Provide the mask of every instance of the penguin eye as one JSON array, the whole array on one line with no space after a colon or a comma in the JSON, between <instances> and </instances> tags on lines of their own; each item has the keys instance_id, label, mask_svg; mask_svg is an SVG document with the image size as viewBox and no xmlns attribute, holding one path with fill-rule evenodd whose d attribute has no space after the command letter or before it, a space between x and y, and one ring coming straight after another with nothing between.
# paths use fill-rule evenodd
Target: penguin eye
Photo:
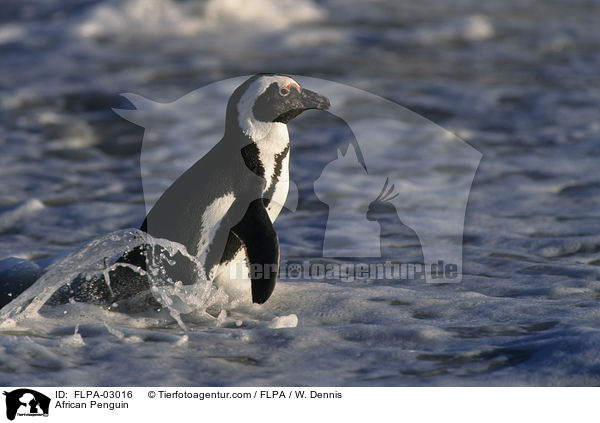
<instances>
[{"instance_id":1,"label":"penguin eye","mask_svg":"<svg viewBox=\"0 0 600 423\"><path fill-rule=\"evenodd\" d=\"M287 88L284 87L279 90L280 95L285 97L285 96L289 95L290 91L288 88Z\"/></svg>"}]
</instances>

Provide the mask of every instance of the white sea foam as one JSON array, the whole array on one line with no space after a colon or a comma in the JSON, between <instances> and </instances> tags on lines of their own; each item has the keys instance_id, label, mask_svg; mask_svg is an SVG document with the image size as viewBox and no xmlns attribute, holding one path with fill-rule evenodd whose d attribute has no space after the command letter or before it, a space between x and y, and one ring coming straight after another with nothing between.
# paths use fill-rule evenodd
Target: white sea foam
<instances>
[{"instance_id":1,"label":"white sea foam","mask_svg":"<svg viewBox=\"0 0 600 423\"><path fill-rule=\"evenodd\" d=\"M597 25L593 3L478 1L383 2L380 8L356 1L249 2L239 9L236 1L61 1L34 8L12 2L11 23L0 26L2 65L0 185L0 283L11 283L45 273L31 289L0 311L0 384L25 386L154 385L598 385L599 302L598 152ZM125 313L79 302L50 307L39 303L81 269L104 270L104 257L119 252L128 237L90 246L118 228L139 227L144 216L144 201L154 199L222 135L225 103L239 80L213 85L211 96L181 96L203 84L259 70L317 75L359 87L403 104L468 140L484 154L469 201L465 223L463 282L449 286L400 281L280 281L266 305L251 305L248 286L214 286L189 297L184 288L160 282L162 309ZM413 196L424 183L447 183L464 171L461 160L444 164L442 148L424 156L413 146L444 138L438 127L419 124L424 120L394 126L386 107L363 102L340 87L329 87L333 112L347 111L353 122L367 111L380 120L362 123L370 135L367 153L392 170L403 163L398 207L418 212L421 224L443 229L433 212L453 195L439 188L422 197L423 204ZM298 188L298 210L280 215L277 226L283 260L321 254L318 243L326 217L312 194L314 179L330 158L328 147L347 135L342 124L325 119L326 113L305 112L289 126L292 149L291 176ZM131 91L172 105L128 112L146 128L142 153L143 199L139 183L139 129L110 113L120 91ZM360 178L342 171L323 191L351 190ZM364 207L368 196L358 196L351 206ZM326 88L311 80L305 85L316 92ZM293 314L299 319L295 327L270 328L294 322ZM405 260L407 251L399 249L394 256Z\"/></svg>"},{"instance_id":2,"label":"white sea foam","mask_svg":"<svg viewBox=\"0 0 600 423\"><path fill-rule=\"evenodd\" d=\"M128 0L121 2L109 2L100 4L87 16L85 20L76 27L76 34L85 37L120 36L126 34L147 37L170 35L178 35L187 36L196 34L202 29L202 22L200 18L191 17L172 0Z\"/></svg>"},{"instance_id":3,"label":"white sea foam","mask_svg":"<svg viewBox=\"0 0 600 423\"><path fill-rule=\"evenodd\" d=\"M260 0L251 2L247 2L243 0L209 0L205 7L205 18L209 21L216 22L233 22L239 24L257 24L270 29L282 29L298 23L310 22L322 20L326 17L326 11L309 0L293 1L295 0Z\"/></svg>"},{"instance_id":4,"label":"white sea foam","mask_svg":"<svg viewBox=\"0 0 600 423\"><path fill-rule=\"evenodd\" d=\"M44 209L44 204L38 199L31 199L11 210L4 213L0 214L0 232L7 230L16 226L22 220L31 218L37 213Z\"/></svg>"},{"instance_id":5,"label":"white sea foam","mask_svg":"<svg viewBox=\"0 0 600 423\"><path fill-rule=\"evenodd\" d=\"M275 318L269 323L268 327L273 329L288 328L295 328L298 324L298 318L296 314L291 314L286 316L280 316Z\"/></svg>"},{"instance_id":6,"label":"white sea foam","mask_svg":"<svg viewBox=\"0 0 600 423\"><path fill-rule=\"evenodd\" d=\"M16 24L5 24L0 26L0 44L6 44L12 42L17 41L23 37L26 33L25 28Z\"/></svg>"}]
</instances>

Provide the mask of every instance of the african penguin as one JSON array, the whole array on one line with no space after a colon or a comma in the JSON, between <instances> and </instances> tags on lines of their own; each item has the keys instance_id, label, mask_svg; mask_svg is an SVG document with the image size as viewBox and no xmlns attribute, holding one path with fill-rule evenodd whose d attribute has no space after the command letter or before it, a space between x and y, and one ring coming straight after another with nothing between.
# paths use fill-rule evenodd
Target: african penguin
<instances>
[{"instance_id":1,"label":"african penguin","mask_svg":"<svg viewBox=\"0 0 600 423\"><path fill-rule=\"evenodd\" d=\"M233 92L227 104L225 132L223 137L210 151L183 174L163 193L146 217L141 229L155 238L162 238L182 244L190 255L197 258L207 278L218 283L226 282L234 264L244 262L257 271L250 275L252 302L262 304L271 296L276 283L279 265L279 243L273 224L286 200L289 186L289 138L287 123L304 111L310 109L328 110L330 103L326 97L301 87L296 81L287 76L274 74L258 74L248 79ZM84 282L85 289L74 290L71 285L71 292L86 292L80 296L110 297L109 302L129 297L149 288L148 280L126 266L121 266L110 272L110 284L97 284L92 288ZM169 277L184 284L193 284L198 276L197 267L178 253L171 257L176 264L169 269ZM145 269L150 265L152 255L165 254L147 246L136 249L121 257L117 262L136 265Z\"/></svg>"}]
</instances>

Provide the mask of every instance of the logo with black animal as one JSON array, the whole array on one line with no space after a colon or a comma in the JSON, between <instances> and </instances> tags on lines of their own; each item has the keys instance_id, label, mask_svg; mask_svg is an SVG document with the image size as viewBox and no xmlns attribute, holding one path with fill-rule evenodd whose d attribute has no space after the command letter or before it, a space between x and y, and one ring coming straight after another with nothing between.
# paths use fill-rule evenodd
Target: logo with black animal
<instances>
[{"instance_id":1,"label":"logo with black animal","mask_svg":"<svg viewBox=\"0 0 600 423\"><path fill-rule=\"evenodd\" d=\"M299 225L307 225L304 234L294 229L302 240L286 251L286 257L317 265L322 260L372 267L399 264L385 279L397 281L413 279L433 283L457 283L462 280L463 236L466 209L473 179L483 154L457 136L398 104L353 87L314 78L269 74L229 79L198 89L171 103L158 103L131 93L122 94L130 104L114 111L127 120L145 128L140 163L151 181L142 179L147 218L140 230L174 241L186 240L188 251L206 250L195 255L203 258L204 269L235 269L236 256L244 244L256 249L249 264L267 264L276 269L280 255L277 234L271 225L284 206ZM274 288L277 272L265 272L261 267L253 281L253 301L260 303L266 302ZM154 152L158 145L151 140L159 140L172 152L171 143L190 143L175 153L177 168L165 178L163 161ZM188 221L186 211L204 206L188 216L202 216L207 210L219 217L218 230L198 230L198 236L189 233L196 223ZM232 166L232 149L217 147L231 139L242 140L240 167ZM267 215L258 201L249 209L246 201L238 211L242 192L256 192L262 195ZM306 266L289 263L286 276L294 280L306 275ZM287 123L307 109L320 109L321 113L305 116L289 134ZM248 238L229 237L230 230L247 214L246 220L235 229ZM185 141L171 134L190 132L215 136L194 136ZM255 191L230 191L241 183L258 187ZM210 188L205 197L198 197L197 180ZM273 127L269 150L259 149ZM136 254L118 260L135 265ZM226 169L237 169L231 183ZM295 228L289 219L280 227ZM384 279L370 271L368 279ZM155 175L161 175L161 188L157 185ZM325 278L336 279L336 270ZM237 269L246 268L245 261ZM242 276L235 270L229 274Z\"/></svg>"},{"instance_id":2,"label":"logo with black animal","mask_svg":"<svg viewBox=\"0 0 600 423\"><path fill-rule=\"evenodd\" d=\"M14 420L16 416L48 416L49 408L51 399L45 395L32 389L22 388L24 389L17 389L10 392L4 392L6 404L6 415L9 420Z\"/></svg>"}]
</instances>

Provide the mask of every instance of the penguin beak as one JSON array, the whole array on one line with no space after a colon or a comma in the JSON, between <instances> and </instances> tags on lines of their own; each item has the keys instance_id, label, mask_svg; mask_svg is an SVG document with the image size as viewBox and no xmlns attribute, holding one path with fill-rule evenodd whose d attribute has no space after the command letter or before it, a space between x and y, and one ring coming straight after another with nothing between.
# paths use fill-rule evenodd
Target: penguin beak
<instances>
[{"instance_id":1,"label":"penguin beak","mask_svg":"<svg viewBox=\"0 0 600 423\"><path fill-rule=\"evenodd\" d=\"M330 108L330 102L328 98L310 90L306 89L302 89L300 97L304 110L313 109L326 110Z\"/></svg>"}]
</instances>

